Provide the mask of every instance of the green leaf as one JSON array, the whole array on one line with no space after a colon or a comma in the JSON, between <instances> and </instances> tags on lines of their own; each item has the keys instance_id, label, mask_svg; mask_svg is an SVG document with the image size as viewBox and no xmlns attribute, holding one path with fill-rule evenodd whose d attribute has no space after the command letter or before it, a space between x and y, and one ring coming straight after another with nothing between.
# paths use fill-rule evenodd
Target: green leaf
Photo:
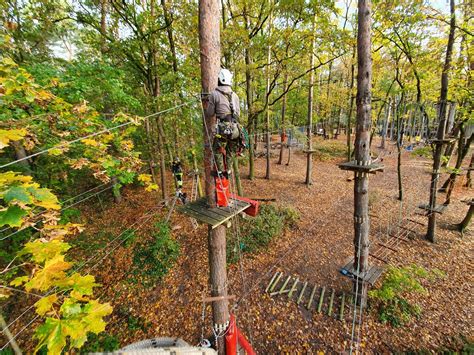
<instances>
[{"instance_id":1,"label":"green leaf","mask_svg":"<svg viewBox=\"0 0 474 355\"><path fill-rule=\"evenodd\" d=\"M56 293L52 295L48 296L41 299L35 303L36 311L40 316L43 316L53 308L53 304L56 303L57 299L58 299Z\"/></svg>"},{"instance_id":2,"label":"green leaf","mask_svg":"<svg viewBox=\"0 0 474 355\"><path fill-rule=\"evenodd\" d=\"M81 306L76 300L71 298L67 298L64 302L60 308L60 311L62 315L66 318L68 318L78 314L81 313Z\"/></svg>"},{"instance_id":3,"label":"green leaf","mask_svg":"<svg viewBox=\"0 0 474 355\"><path fill-rule=\"evenodd\" d=\"M44 324L40 325L36 330L34 337L40 340L35 350L35 353L39 351L46 344L49 354L61 354L61 352L66 345L66 335L62 331L62 324L61 320L52 318L47 318Z\"/></svg>"},{"instance_id":4,"label":"green leaf","mask_svg":"<svg viewBox=\"0 0 474 355\"><path fill-rule=\"evenodd\" d=\"M21 276L16 278L10 282L10 285L13 286L18 287L16 286L21 286L21 285L29 280L29 277L27 276Z\"/></svg>"},{"instance_id":5,"label":"green leaf","mask_svg":"<svg viewBox=\"0 0 474 355\"><path fill-rule=\"evenodd\" d=\"M9 203L14 200L29 204L33 202L31 194L23 187L19 186L14 186L7 190L3 197L4 200L8 203Z\"/></svg>"},{"instance_id":6,"label":"green leaf","mask_svg":"<svg viewBox=\"0 0 474 355\"><path fill-rule=\"evenodd\" d=\"M41 207L43 207L47 209L60 209L60 207L59 202L57 198L49 189L45 188L35 188L31 187L27 189L33 196L36 199L35 204Z\"/></svg>"},{"instance_id":7,"label":"green leaf","mask_svg":"<svg viewBox=\"0 0 474 355\"><path fill-rule=\"evenodd\" d=\"M11 227L19 227L21 226L23 222L23 217L27 216L27 212L20 207L16 205L8 207L8 209L4 211L0 211L0 227L7 225Z\"/></svg>"},{"instance_id":8,"label":"green leaf","mask_svg":"<svg viewBox=\"0 0 474 355\"><path fill-rule=\"evenodd\" d=\"M35 241L27 243L24 248L20 253L22 255L28 253L33 255L32 260L38 263L42 263L59 255L65 252L72 247L70 245L59 240L53 240L46 242L39 240L35 240Z\"/></svg>"}]
</instances>

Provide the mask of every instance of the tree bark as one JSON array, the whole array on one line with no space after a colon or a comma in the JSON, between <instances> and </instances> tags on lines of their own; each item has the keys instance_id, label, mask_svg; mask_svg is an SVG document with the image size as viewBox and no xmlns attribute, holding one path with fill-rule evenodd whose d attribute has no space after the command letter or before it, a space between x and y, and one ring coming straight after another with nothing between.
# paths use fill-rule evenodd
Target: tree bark
<instances>
[{"instance_id":1,"label":"tree bark","mask_svg":"<svg viewBox=\"0 0 474 355\"><path fill-rule=\"evenodd\" d=\"M381 145L380 147L381 149L385 149L386 138L387 134L388 126L390 120L391 112L391 100L390 98L387 105L386 114L382 135L381 141Z\"/></svg>"},{"instance_id":2,"label":"tree bark","mask_svg":"<svg viewBox=\"0 0 474 355\"><path fill-rule=\"evenodd\" d=\"M470 163L468 169L466 180L464 187L468 187L468 188L472 187L472 183L471 172L474 168L474 152L471 157Z\"/></svg>"},{"instance_id":3,"label":"tree bark","mask_svg":"<svg viewBox=\"0 0 474 355\"><path fill-rule=\"evenodd\" d=\"M470 205L469 208L469 209L466 215L462 221L462 222L457 225L459 231L462 233L467 229L469 225L471 220L474 213L474 205Z\"/></svg>"},{"instance_id":4,"label":"tree bark","mask_svg":"<svg viewBox=\"0 0 474 355\"><path fill-rule=\"evenodd\" d=\"M266 170L265 179L270 180L271 177L270 150L271 137L270 132L270 109L269 105L270 91L270 75L271 53L271 44L272 22L272 10L270 9L269 19L268 26L268 42L267 57L266 80L265 107L265 118L266 140ZM270 6L272 6L272 2L270 2Z\"/></svg>"},{"instance_id":5,"label":"tree bark","mask_svg":"<svg viewBox=\"0 0 474 355\"><path fill-rule=\"evenodd\" d=\"M285 93L282 99L281 118L281 131L282 129L281 138L281 142L280 153L278 162L281 166L283 160L284 150L285 140L287 141L285 125L286 108L287 104L287 95L286 91L288 80L288 74L285 72L283 84L283 90Z\"/></svg>"},{"instance_id":6,"label":"tree bark","mask_svg":"<svg viewBox=\"0 0 474 355\"><path fill-rule=\"evenodd\" d=\"M307 155L307 164L305 184L309 186L313 184L312 177L312 170L313 156L311 152L312 148L312 129L313 121L312 123L313 109L313 100L314 78L314 71L311 70L309 80L308 96L307 119L307 140L308 138L307 147L308 152ZM314 15L313 20L312 28L312 32L313 36L311 44L310 61L310 69L314 66L315 57L314 53L315 47L315 31L316 15Z\"/></svg>"},{"instance_id":7,"label":"tree bark","mask_svg":"<svg viewBox=\"0 0 474 355\"><path fill-rule=\"evenodd\" d=\"M358 0L358 25L357 48L358 69L357 82L357 99L356 97L357 111L356 138L355 143L355 158L358 165L366 165L370 163L370 152L369 148L371 117L371 92L372 70L371 47L371 0ZM368 195L369 191L369 181L367 173L363 173L355 172L354 189L354 244L355 248L354 259L354 267L359 273L364 274L368 268L369 244L369 231L370 227L368 211L369 201ZM362 307L366 307L367 297L367 284L360 279L356 279L354 285L354 290L356 293L356 299Z\"/></svg>"},{"instance_id":8,"label":"tree bark","mask_svg":"<svg viewBox=\"0 0 474 355\"><path fill-rule=\"evenodd\" d=\"M354 96L352 93L354 85L355 73L355 63L356 51L356 47L354 44L351 63L351 78L349 92L349 102L350 100L349 108L346 137L347 141L347 161L350 161L352 156L351 151L351 142L352 144L351 135L351 123L353 108L354 100Z\"/></svg>"},{"instance_id":9,"label":"tree bark","mask_svg":"<svg viewBox=\"0 0 474 355\"><path fill-rule=\"evenodd\" d=\"M202 92L209 93L216 88L217 77L220 66L220 29L219 25L220 13L218 0L199 0L199 34ZM226 228L222 225L213 229L208 226L208 241L211 293L212 297L221 296L227 296L226 250ZM211 175L213 163L212 152L212 139L214 138L216 117L204 117L204 126L203 130L204 144L205 190L210 207L216 206L215 189L215 183ZM227 328L229 320L228 299L212 302L213 320L214 330L220 333ZM219 337L217 346L219 354L225 354L225 346L224 337ZM211 137L206 133L210 130Z\"/></svg>"},{"instance_id":10,"label":"tree bark","mask_svg":"<svg viewBox=\"0 0 474 355\"><path fill-rule=\"evenodd\" d=\"M448 88L448 75L450 70L454 40L456 20L455 19L455 5L454 0L450 0L450 11L451 15L449 35L446 53L446 58L441 77L440 103L439 116L439 124L437 132L437 139L440 140L444 139L446 120L446 111ZM437 143L435 149L433 163L433 170L431 180L429 205L431 210L436 207L437 191L437 183L439 176L439 171L441 159L442 147L441 141ZM430 211L426 239L431 242L435 242L436 224L436 213Z\"/></svg>"}]
</instances>

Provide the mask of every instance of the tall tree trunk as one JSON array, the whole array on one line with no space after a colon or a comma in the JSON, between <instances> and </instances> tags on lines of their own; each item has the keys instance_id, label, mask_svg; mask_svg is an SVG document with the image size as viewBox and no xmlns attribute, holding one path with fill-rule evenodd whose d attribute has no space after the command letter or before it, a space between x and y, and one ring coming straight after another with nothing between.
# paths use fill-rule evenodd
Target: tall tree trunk
<instances>
[{"instance_id":1,"label":"tall tree trunk","mask_svg":"<svg viewBox=\"0 0 474 355\"><path fill-rule=\"evenodd\" d=\"M286 71L284 75L283 88L283 92L286 92L285 93L282 99L281 118L281 142L280 153L279 157L278 164L282 164L284 152L285 140L287 141L285 123L286 110L287 102L287 93L286 93L288 78L288 74Z\"/></svg>"},{"instance_id":2,"label":"tall tree trunk","mask_svg":"<svg viewBox=\"0 0 474 355\"><path fill-rule=\"evenodd\" d=\"M265 179L271 179L270 148L271 139L270 130L270 109L269 105L270 99L270 75L271 53L271 44L272 22L272 9L270 9L268 24L268 42L267 57L266 80L265 107L265 118L266 140L266 170ZM271 0L270 5L271 6L273 5Z\"/></svg>"},{"instance_id":3,"label":"tall tree trunk","mask_svg":"<svg viewBox=\"0 0 474 355\"><path fill-rule=\"evenodd\" d=\"M254 175L254 168L255 154L253 138L253 134L257 132L254 131L254 119L255 119L253 111L253 93L251 69L252 59L251 61L250 47L249 49L250 43L245 47L245 60L246 68L245 72L246 84L247 111L248 119L248 123L247 127L249 135L248 150L249 148L249 179L253 181ZM245 17L245 26L248 33L248 19L249 18ZM245 16L247 16L247 12L245 6L244 9ZM250 41L250 37L248 40Z\"/></svg>"},{"instance_id":4,"label":"tall tree trunk","mask_svg":"<svg viewBox=\"0 0 474 355\"><path fill-rule=\"evenodd\" d=\"M443 154L443 156L447 157L447 159L446 160L442 162L442 167L446 167L448 166L454 151L455 146L455 142L454 142L447 144L447 145ZM457 137L460 132L461 125L463 124L463 121L458 121L455 125L451 133L452 137Z\"/></svg>"},{"instance_id":5,"label":"tall tree trunk","mask_svg":"<svg viewBox=\"0 0 474 355\"><path fill-rule=\"evenodd\" d=\"M218 0L199 0L199 36L201 71L202 92L209 93L215 89L220 65L220 13ZM208 244L210 275L211 293L212 297L227 296L226 248L226 231L225 226L221 225L213 229L208 226ZM210 139L214 139L216 116L204 117L205 122L203 130L204 140L204 148L205 186L208 202L211 207L216 207L215 184L211 174L213 164L212 153L212 142L208 137L206 127L212 131ZM214 332L221 334L227 327L229 320L228 299L225 298L212 302ZM219 354L225 354L225 346L224 337L218 337L218 348Z\"/></svg>"},{"instance_id":6,"label":"tall tree trunk","mask_svg":"<svg viewBox=\"0 0 474 355\"><path fill-rule=\"evenodd\" d=\"M312 129L313 121L312 123L313 109L313 98L314 76L314 72L315 71L311 70L309 79L308 96L307 119L307 140L308 138L307 147L307 164L305 184L309 186L313 184L312 177L312 170L313 156L311 151L312 149ZM313 18L312 32L313 36L311 45L310 60L310 68L313 68L315 59L314 51L315 49L315 32L316 14Z\"/></svg>"},{"instance_id":7,"label":"tall tree trunk","mask_svg":"<svg viewBox=\"0 0 474 355\"><path fill-rule=\"evenodd\" d=\"M474 138L474 134L472 134L464 144L464 139L465 137L463 128L461 128L461 134L459 140L458 147L458 151L457 158L455 166L455 172L451 173L446 182L447 187L447 191L446 200L443 205L449 205L452 192L454 188L455 182L458 175L456 172L457 170L461 169L462 163L469 150L471 144Z\"/></svg>"},{"instance_id":8,"label":"tall tree trunk","mask_svg":"<svg viewBox=\"0 0 474 355\"><path fill-rule=\"evenodd\" d=\"M158 130L158 149L160 161L160 171L161 191L161 195L162 199L166 199L167 194L166 171L166 164L164 146L164 141L165 137L164 132L162 116L159 114L156 118L156 122ZM157 106L157 112L159 109L157 104Z\"/></svg>"},{"instance_id":9,"label":"tall tree trunk","mask_svg":"<svg viewBox=\"0 0 474 355\"><path fill-rule=\"evenodd\" d=\"M433 162L433 170L431 180L429 205L431 209L428 220L428 226L426 238L431 242L435 242L436 224L436 214L432 210L436 207L437 191L437 184L438 180L442 149L442 141L444 138L446 119L446 110L448 90L448 76L450 70L456 23L455 18L455 5L454 0L450 0L450 12L451 16L448 42L446 52L446 57L441 78L440 103L439 116L439 124L437 132L437 139L440 140L436 145Z\"/></svg>"},{"instance_id":10,"label":"tall tree trunk","mask_svg":"<svg viewBox=\"0 0 474 355\"><path fill-rule=\"evenodd\" d=\"M371 49L371 0L358 0L358 25L357 48L358 67L357 84L357 116L355 148L355 158L358 165L366 165L370 163L370 151L369 146L371 119L371 90L372 72ZM354 189L354 244L355 248L354 259L354 269L359 270L359 274L364 274L368 268L369 244L369 230L370 228L368 210L369 204L369 181L367 173L363 173L355 172ZM364 307L367 301L367 283L359 279L355 279L354 290L361 306Z\"/></svg>"},{"instance_id":11,"label":"tall tree trunk","mask_svg":"<svg viewBox=\"0 0 474 355\"><path fill-rule=\"evenodd\" d=\"M104 54L108 51L106 39L107 29L106 19L107 15L107 0L100 0L100 8L101 18L100 23L101 43L101 50L102 54Z\"/></svg>"},{"instance_id":12,"label":"tall tree trunk","mask_svg":"<svg viewBox=\"0 0 474 355\"><path fill-rule=\"evenodd\" d=\"M351 146L352 142L351 137L351 123L354 101L354 96L352 92L353 91L355 75L355 61L356 51L356 47L354 44L353 49L351 64L351 75L349 93L349 102L350 100L349 108L347 124L346 138L347 140L347 161L350 161L352 156L351 151Z\"/></svg>"},{"instance_id":13,"label":"tall tree trunk","mask_svg":"<svg viewBox=\"0 0 474 355\"><path fill-rule=\"evenodd\" d=\"M397 148L397 168L398 190L398 200L401 201L403 200L403 188L401 167L402 167L401 161L403 138L404 133L403 126L403 119L405 111L405 100L404 91L402 91L401 97L396 110L397 118L396 117L397 127L397 140L396 144Z\"/></svg>"}]
</instances>

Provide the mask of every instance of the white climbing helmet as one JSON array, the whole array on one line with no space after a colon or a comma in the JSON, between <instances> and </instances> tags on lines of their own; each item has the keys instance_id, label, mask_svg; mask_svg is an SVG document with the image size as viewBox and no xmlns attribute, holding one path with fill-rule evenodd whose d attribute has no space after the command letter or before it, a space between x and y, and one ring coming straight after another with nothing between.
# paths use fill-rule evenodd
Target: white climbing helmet
<instances>
[{"instance_id":1,"label":"white climbing helmet","mask_svg":"<svg viewBox=\"0 0 474 355\"><path fill-rule=\"evenodd\" d=\"M218 76L219 82L223 85L231 86L232 84L232 80L233 76L231 72L227 69L221 68L221 69Z\"/></svg>"}]
</instances>

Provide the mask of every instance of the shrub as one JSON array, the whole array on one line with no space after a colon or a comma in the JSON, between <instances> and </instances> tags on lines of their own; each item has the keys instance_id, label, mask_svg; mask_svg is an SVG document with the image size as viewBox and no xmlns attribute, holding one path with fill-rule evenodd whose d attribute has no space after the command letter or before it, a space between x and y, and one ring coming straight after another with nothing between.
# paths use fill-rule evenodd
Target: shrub
<instances>
[{"instance_id":1,"label":"shrub","mask_svg":"<svg viewBox=\"0 0 474 355\"><path fill-rule=\"evenodd\" d=\"M239 236L236 235L236 231L231 228L231 233L229 233L229 240L227 244L227 259L228 263L233 263L238 262L241 252L246 252L250 253L255 252L262 248L267 246L271 240L282 233L285 227L290 228L294 226L299 218L299 214L295 209L288 207L269 205L261 205L259 213L255 218L244 220L239 220Z\"/></svg>"},{"instance_id":2,"label":"shrub","mask_svg":"<svg viewBox=\"0 0 474 355\"><path fill-rule=\"evenodd\" d=\"M380 288L375 290L369 291L369 296L375 308L378 312L379 318L383 323L387 322L396 327L401 326L408 322L413 316L418 317L421 313L421 308L418 304L410 303L407 298L408 294L424 294L428 291L421 285L420 281L441 275L439 270L430 272L421 267L414 265L409 266L400 268L393 267L389 267L386 273Z\"/></svg>"},{"instance_id":3,"label":"shrub","mask_svg":"<svg viewBox=\"0 0 474 355\"><path fill-rule=\"evenodd\" d=\"M131 282L140 282L146 287L151 287L159 280L166 275L177 259L179 255L179 245L171 236L170 226L165 222L160 222L155 225L156 230L153 235L153 240L142 242L136 245L133 251L133 269L131 273L136 277Z\"/></svg>"},{"instance_id":4,"label":"shrub","mask_svg":"<svg viewBox=\"0 0 474 355\"><path fill-rule=\"evenodd\" d=\"M98 334L88 333L88 340L81 349L81 354L88 354L92 352L107 351L112 351L120 349L120 343L117 337L106 333L107 332L103 332Z\"/></svg>"}]
</instances>

